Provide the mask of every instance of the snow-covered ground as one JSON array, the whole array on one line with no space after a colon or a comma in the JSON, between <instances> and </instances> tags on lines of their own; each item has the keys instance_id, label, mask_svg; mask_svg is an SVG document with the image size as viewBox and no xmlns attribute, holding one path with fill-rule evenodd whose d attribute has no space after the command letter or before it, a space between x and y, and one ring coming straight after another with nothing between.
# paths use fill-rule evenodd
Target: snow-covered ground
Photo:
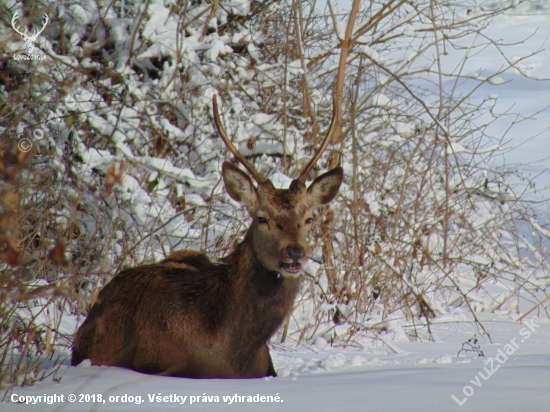
<instances>
[{"instance_id":1,"label":"snow-covered ground","mask_svg":"<svg viewBox=\"0 0 550 412\"><path fill-rule=\"evenodd\" d=\"M518 118L507 117L501 122L497 122L489 133L495 136L506 136L503 141L508 143L509 150L504 155L502 161L508 168L520 168L527 177L534 178L538 188L546 198L550 197L550 83L550 38L550 15L547 11L539 14L529 14L500 17L492 22L487 32L493 39L502 39L503 43L513 44L504 48L509 58L527 54L527 50L538 53L523 61L524 72L534 79L545 79L535 81L520 75L518 70L501 75L503 83L496 85L486 84L478 90L475 96L481 98L491 94L498 94L498 112L522 113ZM471 66L485 67L489 72L498 70L503 64L495 50L474 57L470 62ZM511 120L518 121L529 116L533 118L522 122L508 131Z\"/></svg>"},{"instance_id":2,"label":"snow-covered ground","mask_svg":"<svg viewBox=\"0 0 550 412\"><path fill-rule=\"evenodd\" d=\"M152 376L114 367L100 367L83 364L78 367L63 367L61 383L44 382L31 387L15 389L11 397L16 401L28 399L33 404L25 405L9 402L1 404L1 411L35 410L40 411L82 411L105 410L146 411L157 410L228 411L423 411L550 411L550 323L547 318L529 318L522 324L496 317L483 323L491 336L492 343L480 336L473 323L464 321L436 324L431 326L436 342L419 341L391 344L393 350L382 344L366 349L300 346L294 349L272 349L275 364L280 376L276 378L243 380L201 380ZM463 352L456 357L463 344L476 334L485 357L477 356L476 352ZM43 400L52 401L52 395L59 395L56 403L48 404ZM92 396L101 396L101 402L92 402ZM68 396L76 395L75 402L69 402ZM274 402L261 402L263 396Z\"/></svg>"}]
</instances>

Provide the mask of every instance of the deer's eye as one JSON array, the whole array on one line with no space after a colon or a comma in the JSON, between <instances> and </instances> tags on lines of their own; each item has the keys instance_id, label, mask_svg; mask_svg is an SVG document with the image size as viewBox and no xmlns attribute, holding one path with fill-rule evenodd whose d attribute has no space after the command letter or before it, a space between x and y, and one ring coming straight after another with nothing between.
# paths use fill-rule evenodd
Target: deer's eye
<instances>
[{"instance_id":1,"label":"deer's eye","mask_svg":"<svg viewBox=\"0 0 550 412\"><path fill-rule=\"evenodd\" d=\"M307 218L305 221L306 224L312 224L313 220L313 218Z\"/></svg>"},{"instance_id":2,"label":"deer's eye","mask_svg":"<svg viewBox=\"0 0 550 412\"><path fill-rule=\"evenodd\" d=\"M267 219L263 217L258 217L258 223L263 224L264 224L268 223Z\"/></svg>"}]
</instances>

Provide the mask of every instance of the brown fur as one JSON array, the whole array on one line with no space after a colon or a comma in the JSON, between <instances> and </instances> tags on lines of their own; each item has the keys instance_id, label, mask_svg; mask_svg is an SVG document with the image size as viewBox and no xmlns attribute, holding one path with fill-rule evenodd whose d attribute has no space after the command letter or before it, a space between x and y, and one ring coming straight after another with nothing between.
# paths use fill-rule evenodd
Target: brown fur
<instances>
[{"instance_id":1,"label":"brown fur","mask_svg":"<svg viewBox=\"0 0 550 412\"><path fill-rule=\"evenodd\" d=\"M282 264L298 265L305 260L305 243L309 225L304 222L310 215L312 207L327 203L335 196L342 179L342 170L338 168L322 175L307 190L302 182L294 181L288 190L275 189L269 180L256 189L246 174L226 162L222 170L227 190L233 198L245 204L254 220L244 240L219 264L212 263L203 253L188 251L176 251L159 263L124 270L116 275L101 291L87 318L76 334L71 363L75 366L88 357L95 365L116 365L147 373L192 377L259 377L276 375L267 346L268 341L291 311L295 297L300 287L300 272L295 273L294 266L287 271ZM297 257L296 252L303 252L303 257Z\"/></svg>"},{"instance_id":2,"label":"brown fur","mask_svg":"<svg viewBox=\"0 0 550 412\"><path fill-rule=\"evenodd\" d=\"M76 365L86 358L90 358L94 364L122 366L149 373L196 377L258 377L275 374L266 343L291 309L295 296L299 289L299 279L284 279L257 266L250 247L251 240L250 236L232 252L223 264L213 264L202 254L190 254L183 251L175 252L158 264L148 265L122 271L102 290L88 317L77 333L71 364Z\"/></svg>"}]
</instances>

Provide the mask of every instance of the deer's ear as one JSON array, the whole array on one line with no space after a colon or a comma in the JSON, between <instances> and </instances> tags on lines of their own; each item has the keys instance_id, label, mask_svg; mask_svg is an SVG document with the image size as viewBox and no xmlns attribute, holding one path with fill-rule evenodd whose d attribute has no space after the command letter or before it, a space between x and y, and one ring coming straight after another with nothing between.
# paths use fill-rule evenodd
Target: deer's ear
<instances>
[{"instance_id":1,"label":"deer's ear","mask_svg":"<svg viewBox=\"0 0 550 412\"><path fill-rule=\"evenodd\" d=\"M257 209L259 202L257 191L248 175L232 164L226 161L222 166L222 174L227 192L234 200L244 205L251 214Z\"/></svg>"},{"instance_id":2,"label":"deer's ear","mask_svg":"<svg viewBox=\"0 0 550 412\"><path fill-rule=\"evenodd\" d=\"M312 207L324 205L332 201L337 194L343 180L343 168L338 166L316 178L307 190Z\"/></svg>"}]
</instances>

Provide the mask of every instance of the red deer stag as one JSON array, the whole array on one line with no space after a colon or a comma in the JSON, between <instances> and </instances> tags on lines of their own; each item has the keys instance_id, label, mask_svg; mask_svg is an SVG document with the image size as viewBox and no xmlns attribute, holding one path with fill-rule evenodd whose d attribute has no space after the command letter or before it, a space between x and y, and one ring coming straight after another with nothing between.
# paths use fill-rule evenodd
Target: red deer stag
<instances>
[{"instance_id":1,"label":"red deer stag","mask_svg":"<svg viewBox=\"0 0 550 412\"><path fill-rule=\"evenodd\" d=\"M338 109L334 103L332 121L323 143L298 178L291 182L289 189L276 189L271 181L260 175L230 141L220 121L215 96L213 102L214 121L220 135L231 152L257 182L256 188L246 173L227 161L223 163L222 174L227 192L236 201L245 206L253 220L243 241L220 264L213 263L202 253L191 251L176 251L160 262L121 271L102 289L87 318L76 334L71 363L77 365L88 357L93 364L120 366L147 373L200 378L231 378L277 376L266 344L292 310L294 300L299 290L302 265L306 260L306 239L312 220L312 208L327 204L336 196L343 178L343 168L337 167L317 177L308 188L305 184L308 175L330 141L338 119Z\"/></svg>"}]
</instances>

